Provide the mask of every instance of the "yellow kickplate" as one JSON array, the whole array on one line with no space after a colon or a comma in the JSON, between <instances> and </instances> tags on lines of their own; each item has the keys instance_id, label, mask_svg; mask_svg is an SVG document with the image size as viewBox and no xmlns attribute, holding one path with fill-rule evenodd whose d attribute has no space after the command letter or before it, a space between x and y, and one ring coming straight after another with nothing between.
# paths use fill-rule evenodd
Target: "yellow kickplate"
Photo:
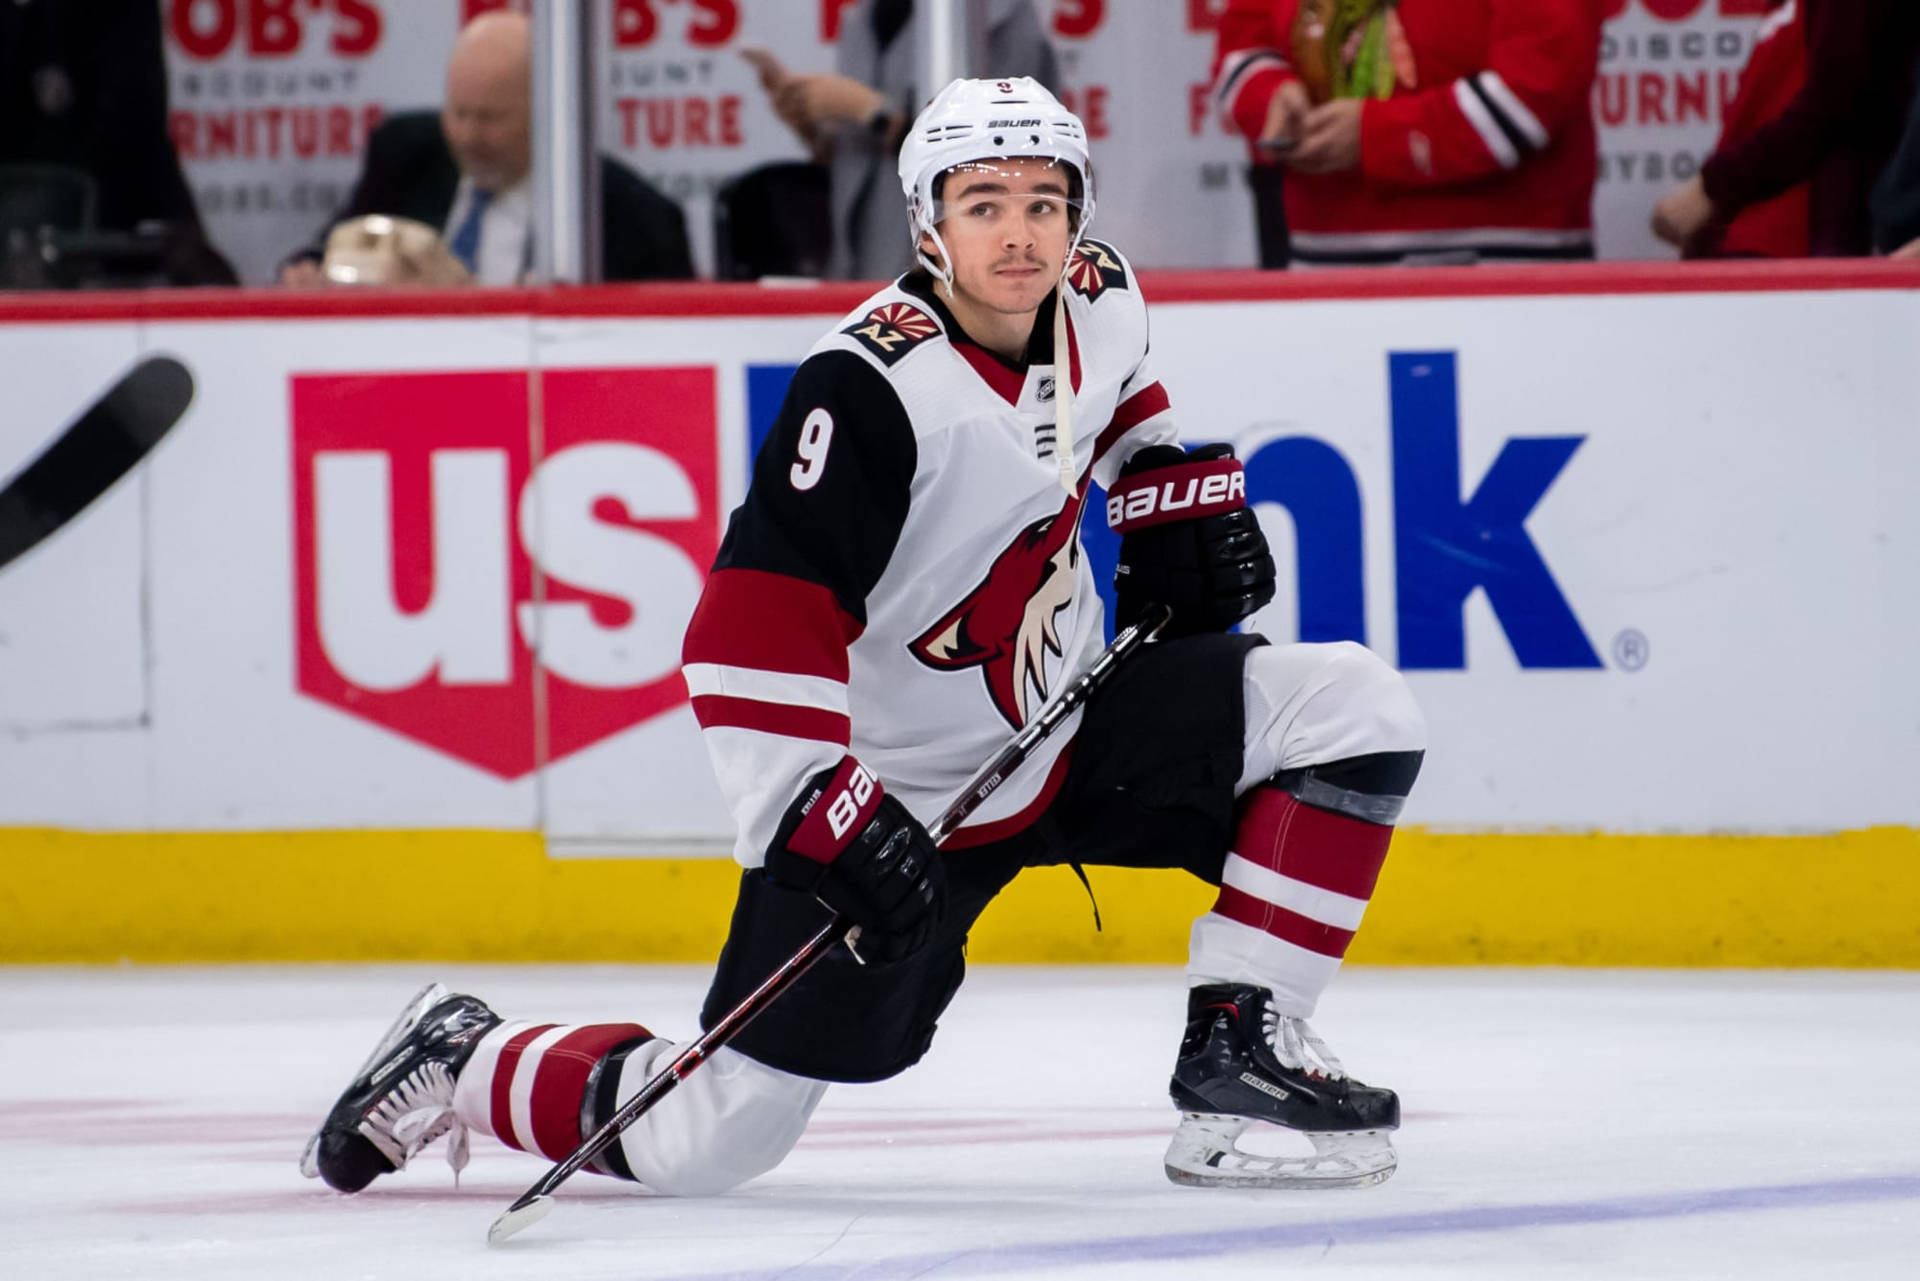
<instances>
[{"instance_id":1,"label":"yellow kickplate","mask_svg":"<svg viewBox=\"0 0 1920 1281\"><path fill-rule=\"evenodd\" d=\"M724 936L739 872L727 859L549 859L538 834L477 831L359 831L143 834L0 828L0 962L413 960L711 962ZM1690 835L1400 833L1349 959L1369 963L1920 967L1920 833L1902 827L1814 835L1776 836ZM972 962L1180 963L1192 920L1211 903L1213 890L1180 872L1088 868L1105 928L1096 934L1086 891L1065 867L1027 871L990 907L972 934Z\"/></svg>"}]
</instances>

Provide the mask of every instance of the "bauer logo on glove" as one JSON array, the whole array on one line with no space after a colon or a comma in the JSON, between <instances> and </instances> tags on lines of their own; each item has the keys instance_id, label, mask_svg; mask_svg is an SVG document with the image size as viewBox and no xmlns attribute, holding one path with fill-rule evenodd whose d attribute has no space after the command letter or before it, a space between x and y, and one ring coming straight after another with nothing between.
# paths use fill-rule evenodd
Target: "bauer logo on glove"
<instances>
[{"instance_id":1,"label":"bauer logo on glove","mask_svg":"<svg viewBox=\"0 0 1920 1281\"><path fill-rule=\"evenodd\" d=\"M1110 526L1118 533L1245 507L1245 477L1239 461L1229 458L1220 461L1191 463L1150 475L1118 480L1109 495L1107 511ZM1162 474L1174 474L1174 479L1161 479Z\"/></svg>"},{"instance_id":2,"label":"bauer logo on glove","mask_svg":"<svg viewBox=\"0 0 1920 1281\"><path fill-rule=\"evenodd\" d=\"M1140 619L1150 604L1160 602L1173 612L1162 638L1227 630L1274 599L1276 577L1274 564L1254 511L1246 505L1244 472L1227 444L1207 445L1188 452L1169 444L1144 447L1129 459L1109 493L1108 522L1121 537L1116 589L1115 625L1122 628Z\"/></svg>"},{"instance_id":3,"label":"bauer logo on glove","mask_svg":"<svg viewBox=\"0 0 1920 1281\"><path fill-rule=\"evenodd\" d=\"M845 756L837 767L820 771L806 782L787 812L766 855L765 874L771 881L812 895L864 928L863 947L884 963L904 959L923 949L944 917L946 900L945 867L924 827L894 798L887 794L877 777L853 756Z\"/></svg>"}]
</instances>

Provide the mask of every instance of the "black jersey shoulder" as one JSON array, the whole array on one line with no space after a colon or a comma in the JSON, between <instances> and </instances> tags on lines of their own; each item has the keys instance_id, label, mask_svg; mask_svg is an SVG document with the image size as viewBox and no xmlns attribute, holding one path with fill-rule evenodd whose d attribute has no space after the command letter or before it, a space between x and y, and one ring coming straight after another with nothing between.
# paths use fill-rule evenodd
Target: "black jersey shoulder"
<instances>
[{"instance_id":1,"label":"black jersey shoulder","mask_svg":"<svg viewBox=\"0 0 1920 1281\"><path fill-rule=\"evenodd\" d=\"M747 497L733 514L714 569L743 568L784 574L828 587L849 615L865 623L865 600L889 564L907 516L918 455L912 423L887 376L854 351L831 349L809 356L797 369L781 408L757 456Z\"/></svg>"}]
</instances>

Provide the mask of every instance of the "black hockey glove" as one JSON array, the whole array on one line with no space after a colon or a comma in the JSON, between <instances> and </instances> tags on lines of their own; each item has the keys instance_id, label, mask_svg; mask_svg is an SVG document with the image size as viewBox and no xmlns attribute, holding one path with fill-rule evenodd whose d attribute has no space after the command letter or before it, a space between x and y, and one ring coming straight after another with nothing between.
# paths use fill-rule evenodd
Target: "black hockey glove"
<instances>
[{"instance_id":1,"label":"black hockey glove","mask_svg":"<svg viewBox=\"0 0 1920 1281\"><path fill-rule=\"evenodd\" d=\"M943 861L925 828L850 755L838 767L822 770L807 781L783 818L765 860L765 875L775 882L810 894L863 928L858 950L865 960L891 962L909 958L925 947L946 913L946 879Z\"/></svg>"},{"instance_id":2,"label":"black hockey glove","mask_svg":"<svg viewBox=\"0 0 1920 1281\"><path fill-rule=\"evenodd\" d=\"M1229 444L1202 446L1188 453L1173 445L1152 445L1133 454L1108 493L1108 519L1121 540L1116 582L1116 628L1136 622L1150 603L1163 603L1173 614L1162 634L1169 637L1227 630L1274 599L1276 578L1274 564L1254 511L1246 505L1244 474Z\"/></svg>"}]
</instances>

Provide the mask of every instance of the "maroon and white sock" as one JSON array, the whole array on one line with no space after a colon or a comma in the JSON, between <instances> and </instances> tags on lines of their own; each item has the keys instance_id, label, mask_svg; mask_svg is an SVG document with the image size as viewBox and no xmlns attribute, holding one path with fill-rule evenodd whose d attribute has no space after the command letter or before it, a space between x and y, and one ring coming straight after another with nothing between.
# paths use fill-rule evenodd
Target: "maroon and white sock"
<instances>
[{"instance_id":1,"label":"maroon and white sock","mask_svg":"<svg viewBox=\"0 0 1920 1281\"><path fill-rule=\"evenodd\" d=\"M582 1107L595 1066L613 1052L651 1040L653 1035L638 1024L557 1025L521 1021L502 1024L483 1037L455 1084L455 1112L470 1129L496 1137L512 1147L559 1162L583 1141Z\"/></svg>"},{"instance_id":2,"label":"maroon and white sock","mask_svg":"<svg viewBox=\"0 0 1920 1281\"><path fill-rule=\"evenodd\" d=\"M1307 805L1288 792L1272 787L1259 787L1246 794L1216 904L1193 925L1188 971L1194 982L1251 982L1271 989L1279 1013L1304 1017L1311 1015L1319 997L1334 976L1363 917L1388 850L1393 828Z\"/></svg>"}]
</instances>

